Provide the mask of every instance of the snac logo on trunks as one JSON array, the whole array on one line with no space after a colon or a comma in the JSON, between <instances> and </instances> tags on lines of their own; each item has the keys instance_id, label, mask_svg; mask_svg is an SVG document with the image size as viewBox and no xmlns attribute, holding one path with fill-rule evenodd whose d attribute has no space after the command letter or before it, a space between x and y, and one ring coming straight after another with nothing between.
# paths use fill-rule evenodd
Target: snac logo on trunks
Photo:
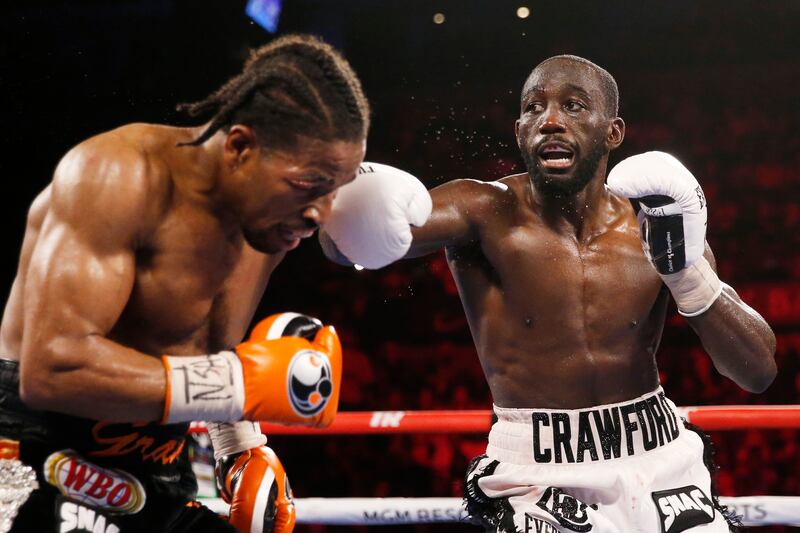
<instances>
[{"instance_id":1,"label":"snac logo on trunks","mask_svg":"<svg viewBox=\"0 0 800 533\"><path fill-rule=\"evenodd\" d=\"M661 533L678 533L699 525L713 522L715 515L715 508L709 497L697 486L692 485L669 490L653 492L652 497L660 516L662 526Z\"/></svg>"},{"instance_id":2,"label":"snac logo on trunks","mask_svg":"<svg viewBox=\"0 0 800 533\"><path fill-rule=\"evenodd\" d=\"M60 521L59 533L120 533L120 527L113 523L111 518L104 515L96 510L59 497L57 501L56 514Z\"/></svg>"},{"instance_id":3,"label":"snac logo on trunks","mask_svg":"<svg viewBox=\"0 0 800 533\"><path fill-rule=\"evenodd\" d=\"M61 450L50 455L46 460L44 466L44 478L65 496L105 511L123 514L135 514L143 508L146 500L146 494L142 485L134 476L120 470L103 468L84 459L72 450Z\"/></svg>"}]
</instances>

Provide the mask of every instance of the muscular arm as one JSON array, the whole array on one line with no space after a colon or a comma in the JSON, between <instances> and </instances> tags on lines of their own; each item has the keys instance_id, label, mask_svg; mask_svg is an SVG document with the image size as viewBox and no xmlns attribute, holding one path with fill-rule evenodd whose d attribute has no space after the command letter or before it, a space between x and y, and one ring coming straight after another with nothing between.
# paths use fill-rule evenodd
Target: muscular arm
<instances>
[{"instance_id":1,"label":"muscular arm","mask_svg":"<svg viewBox=\"0 0 800 533\"><path fill-rule=\"evenodd\" d=\"M773 381L777 372L774 356L776 345L775 335L764 319L753 309L743 302L732 288L724 285L722 294L707 311L696 317L686 318L700 338L704 348L711 358L717 370L747 391L758 393L763 392ZM709 263L716 268L715 260L707 244L705 256Z\"/></svg>"},{"instance_id":2,"label":"muscular arm","mask_svg":"<svg viewBox=\"0 0 800 533\"><path fill-rule=\"evenodd\" d=\"M411 258L426 255L448 246L459 245L478 240L478 222L482 213L491 203L500 190L505 190L505 186L464 179L451 181L431 190L432 208L430 216L422 227L411 227L412 241L409 249L404 258ZM323 228L319 233L319 240L325 254L330 260L345 266L352 266L353 262L341 252L332 239Z\"/></svg>"},{"instance_id":3,"label":"muscular arm","mask_svg":"<svg viewBox=\"0 0 800 533\"><path fill-rule=\"evenodd\" d=\"M436 251L444 247L466 244L479 238L478 223L482 214L496 200L495 196L505 189L502 185L471 180L455 180L439 186L430 191L433 204L432 213L424 226L412 229L413 240L410 249L405 257L409 258L422 256Z\"/></svg>"},{"instance_id":4,"label":"muscular arm","mask_svg":"<svg viewBox=\"0 0 800 533\"><path fill-rule=\"evenodd\" d=\"M20 363L22 399L31 407L115 422L158 420L162 414L166 387L164 367L158 358L123 346L107 338L127 303L134 283L136 243L141 234L149 203L147 162L139 153L106 140L98 146L90 141L89 145L76 148L60 163L53 181L50 209L44 221L26 273L24 327Z\"/></svg>"}]
</instances>

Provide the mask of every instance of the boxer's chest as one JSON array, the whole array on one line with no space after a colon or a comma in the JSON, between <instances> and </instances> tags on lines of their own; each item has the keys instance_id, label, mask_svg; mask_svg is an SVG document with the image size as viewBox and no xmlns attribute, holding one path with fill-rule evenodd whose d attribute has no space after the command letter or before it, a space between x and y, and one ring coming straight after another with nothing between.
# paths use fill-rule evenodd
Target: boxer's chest
<instances>
[{"instance_id":1,"label":"boxer's chest","mask_svg":"<svg viewBox=\"0 0 800 533\"><path fill-rule=\"evenodd\" d=\"M130 299L114 332L141 349L156 350L174 354L203 352L230 343L247 324L232 323L232 309L240 293L254 291L257 284L256 276L247 276L247 272L257 273L258 265L253 264L263 260L251 253L243 253L244 245L240 236L226 234L214 220L178 211L165 220L154 236L151 243L137 253L136 279Z\"/></svg>"},{"instance_id":2,"label":"boxer's chest","mask_svg":"<svg viewBox=\"0 0 800 533\"><path fill-rule=\"evenodd\" d=\"M630 324L643 322L650 315L661 288L661 280L644 255L636 231L609 231L584 242L540 228L518 227L485 246L485 253L497 272L507 305L514 313L535 318L538 323L560 328L574 326L581 329L606 333L613 336L616 331L630 329Z\"/></svg>"}]
</instances>

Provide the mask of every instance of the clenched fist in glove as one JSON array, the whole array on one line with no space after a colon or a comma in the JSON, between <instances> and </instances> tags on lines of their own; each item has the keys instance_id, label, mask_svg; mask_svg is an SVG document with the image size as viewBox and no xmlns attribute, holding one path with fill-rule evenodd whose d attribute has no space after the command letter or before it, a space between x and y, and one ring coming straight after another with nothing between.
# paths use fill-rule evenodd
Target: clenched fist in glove
<instances>
[{"instance_id":1,"label":"clenched fist in glove","mask_svg":"<svg viewBox=\"0 0 800 533\"><path fill-rule=\"evenodd\" d=\"M223 422L234 422L239 420L268 421L282 424L321 427L329 425L335 416L338 405L342 358L340 342L333 327L324 325L315 319L294 313L283 313L266 319L256 326L248 340L238 345L235 350L200 356L164 356L162 359L167 370L167 392L163 420L167 423L196 420ZM300 332L285 332L278 327L284 323L288 328L299 321L304 325Z\"/></svg>"},{"instance_id":2,"label":"clenched fist in glove","mask_svg":"<svg viewBox=\"0 0 800 533\"><path fill-rule=\"evenodd\" d=\"M215 471L218 486L223 499L230 504L229 522L243 533L289 533L293 530L295 522L295 508L292 494L288 479L282 465L272 449L264 445L232 455L223 456L217 459Z\"/></svg>"},{"instance_id":3,"label":"clenched fist in glove","mask_svg":"<svg viewBox=\"0 0 800 533\"><path fill-rule=\"evenodd\" d=\"M355 180L339 189L333 203L331 214L319 234L319 239L325 255L334 261L343 264L357 264L370 269L381 268L403 257L409 249L412 241L411 226L423 226L432 211L432 200L424 185L412 175L393 167L376 163L363 162Z\"/></svg>"},{"instance_id":4,"label":"clenched fist in glove","mask_svg":"<svg viewBox=\"0 0 800 533\"><path fill-rule=\"evenodd\" d=\"M295 510L288 478L274 451L265 446L266 438L261 432L257 422L241 421L234 424L220 423L209 423L208 430L213 445L216 462L216 481L223 499L230 504L229 522L245 533L290 533L295 524ZM257 345L287 339L309 342L320 351L332 354L337 361L335 370L327 369L322 360L324 354L320 353L295 356L297 362L289 364L290 373L276 368L279 377L271 384L277 387L285 386L288 391L283 407L275 406L284 413L278 418L284 419L304 414L317 421L316 425L327 425L333 420L338 402L338 384L341 370L341 350L332 328L324 326L318 319L297 313L286 312L273 315L257 324L247 342L236 349L245 352L248 344ZM305 364L291 371L291 366ZM288 411L299 411L292 415Z\"/></svg>"},{"instance_id":5,"label":"clenched fist in glove","mask_svg":"<svg viewBox=\"0 0 800 533\"><path fill-rule=\"evenodd\" d=\"M632 200L638 207L638 216L643 249L670 290L681 314L685 316L696 316L706 311L721 294L722 284L704 256L707 215L706 200L701 187L693 175L675 157L662 152L654 151L632 156L622 161L611 170L608 177L607 186L613 193Z\"/></svg>"}]
</instances>

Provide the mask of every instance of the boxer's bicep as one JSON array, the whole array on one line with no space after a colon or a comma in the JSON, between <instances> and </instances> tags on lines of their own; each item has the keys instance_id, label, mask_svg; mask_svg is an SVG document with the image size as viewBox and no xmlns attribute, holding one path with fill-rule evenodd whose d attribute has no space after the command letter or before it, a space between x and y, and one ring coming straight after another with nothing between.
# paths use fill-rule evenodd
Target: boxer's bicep
<instances>
[{"instance_id":1,"label":"boxer's bicep","mask_svg":"<svg viewBox=\"0 0 800 533\"><path fill-rule=\"evenodd\" d=\"M776 344L774 332L760 314L741 299L735 290L727 284L723 284L722 294L706 312L686 319L698 335L706 351L709 355L718 371L731 379L744 389L753 392L763 392L776 377L777 369L774 356ZM704 256L714 270L717 270L716 260L710 247L706 241Z\"/></svg>"},{"instance_id":2,"label":"boxer's bicep","mask_svg":"<svg viewBox=\"0 0 800 533\"><path fill-rule=\"evenodd\" d=\"M26 310L23 344L23 355L33 351L50 351L51 344L60 340L107 334L116 322L125 306L132 290L135 270L134 251L130 248L121 246L116 250L107 246L99 249L91 235L53 217L46 222L32 255L28 270L25 290Z\"/></svg>"},{"instance_id":3,"label":"boxer's bicep","mask_svg":"<svg viewBox=\"0 0 800 533\"><path fill-rule=\"evenodd\" d=\"M416 257L428 254L445 247L467 244L478 239L478 229L481 215L488 200L487 196L492 192L487 184L471 180L454 180L430 190L433 206L431 214L424 226L412 228L412 245L406 257Z\"/></svg>"}]
</instances>

